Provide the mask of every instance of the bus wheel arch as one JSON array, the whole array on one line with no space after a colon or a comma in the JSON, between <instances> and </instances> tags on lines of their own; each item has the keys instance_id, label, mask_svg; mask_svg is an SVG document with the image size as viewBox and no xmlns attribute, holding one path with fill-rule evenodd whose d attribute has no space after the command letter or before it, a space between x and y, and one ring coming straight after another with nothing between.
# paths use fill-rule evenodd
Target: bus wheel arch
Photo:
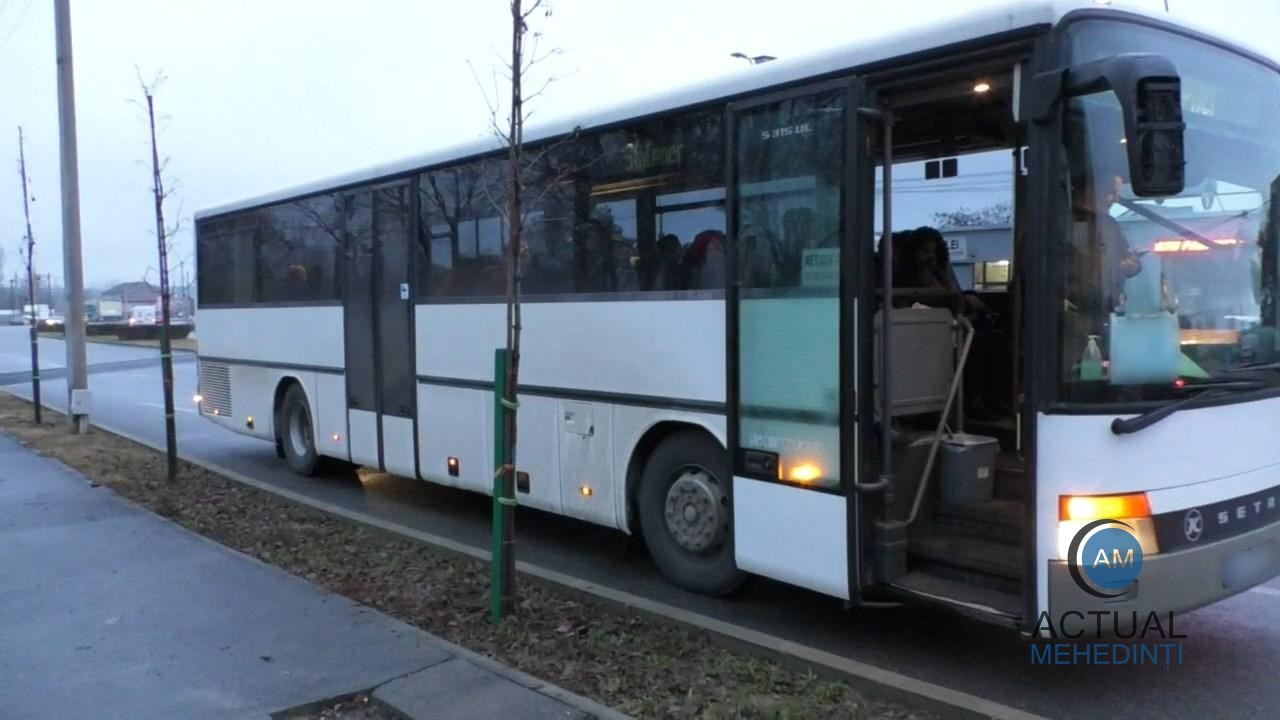
<instances>
[{"instance_id":1,"label":"bus wheel arch","mask_svg":"<svg viewBox=\"0 0 1280 720\"><path fill-rule=\"evenodd\" d=\"M725 447L707 428L691 423L669 421L656 424L644 433L632 454L627 477L628 519L630 528L638 528L656 564L673 583L690 590L711 595L726 595L737 589L747 576L734 563L731 514L728 496L731 479L729 458Z\"/></svg>"},{"instance_id":2,"label":"bus wheel arch","mask_svg":"<svg viewBox=\"0 0 1280 720\"><path fill-rule=\"evenodd\" d=\"M313 412L307 393L300 380L293 376L286 376L276 385L273 401L273 431L277 455L286 461L294 472L307 476L317 474L322 464L315 438Z\"/></svg>"}]
</instances>

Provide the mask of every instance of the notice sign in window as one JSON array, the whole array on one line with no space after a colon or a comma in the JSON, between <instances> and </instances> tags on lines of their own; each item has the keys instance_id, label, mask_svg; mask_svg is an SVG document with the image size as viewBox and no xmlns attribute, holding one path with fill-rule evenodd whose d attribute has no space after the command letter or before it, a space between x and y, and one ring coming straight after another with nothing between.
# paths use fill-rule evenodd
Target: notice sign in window
<instances>
[{"instance_id":1,"label":"notice sign in window","mask_svg":"<svg viewBox=\"0 0 1280 720\"><path fill-rule=\"evenodd\" d=\"M801 283L803 287L838 287L839 281L839 248L811 248L803 250L802 259L802 270Z\"/></svg>"}]
</instances>

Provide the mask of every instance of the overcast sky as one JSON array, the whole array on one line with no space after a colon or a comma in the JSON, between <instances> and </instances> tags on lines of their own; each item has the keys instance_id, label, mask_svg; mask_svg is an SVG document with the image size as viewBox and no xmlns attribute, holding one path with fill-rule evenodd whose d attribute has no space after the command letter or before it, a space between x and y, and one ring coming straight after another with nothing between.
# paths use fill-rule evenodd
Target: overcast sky
<instances>
[{"instance_id":1,"label":"overcast sky","mask_svg":"<svg viewBox=\"0 0 1280 720\"><path fill-rule=\"evenodd\" d=\"M145 117L128 101L139 97L135 65L147 79L163 70L168 79L156 96L164 122L159 139L179 187L170 214L180 211L186 226L173 262L191 261L190 214L199 208L481 137L489 120L486 104L467 63L486 81L509 41L505 0L366 0L361 4L332 0L72 0L85 278L90 286L154 276L156 262ZM553 15L536 21L545 46L563 50L542 67L562 77L534 106L544 116L569 114L724 73L752 72L733 52L794 56L983 5L1008 4L989 0L897 0L787 0L783 3L746 0L552 0ZM0 0L0 159L0 246L5 252L4 278L19 270L18 247L24 232L17 169L17 125L27 132L38 270L62 276L53 13L51 0ZM1174 10L1208 31L1231 29L1261 48L1279 44L1280 4L1273 0L1170 0ZM1162 0L1115 0L1115 6L1162 7Z\"/></svg>"}]
</instances>

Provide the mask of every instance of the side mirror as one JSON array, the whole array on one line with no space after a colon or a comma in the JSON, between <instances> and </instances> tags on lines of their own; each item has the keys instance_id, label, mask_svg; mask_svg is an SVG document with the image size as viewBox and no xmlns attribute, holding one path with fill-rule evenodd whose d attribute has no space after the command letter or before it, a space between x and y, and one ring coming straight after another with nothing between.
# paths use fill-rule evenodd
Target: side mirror
<instances>
[{"instance_id":1,"label":"side mirror","mask_svg":"<svg viewBox=\"0 0 1280 720\"><path fill-rule=\"evenodd\" d=\"M1046 101L1039 116L1044 117L1064 98L1110 91L1115 93L1122 109L1127 146L1130 182L1135 194L1141 197L1158 197L1180 194L1185 188L1184 124L1181 107L1181 82L1176 67L1168 58L1157 54L1129 53L1089 62L1036 79L1041 82L1048 81L1058 86L1041 95Z\"/></svg>"}]
</instances>

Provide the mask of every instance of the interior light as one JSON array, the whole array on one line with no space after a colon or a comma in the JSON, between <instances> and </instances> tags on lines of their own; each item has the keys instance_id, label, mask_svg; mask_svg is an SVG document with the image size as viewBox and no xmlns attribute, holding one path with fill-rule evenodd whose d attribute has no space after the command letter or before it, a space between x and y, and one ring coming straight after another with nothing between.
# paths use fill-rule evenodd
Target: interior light
<instances>
[{"instance_id":1,"label":"interior light","mask_svg":"<svg viewBox=\"0 0 1280 720\"><path fill-rule=\"evenodd\" d=\"M1169 253L1203 252L1209 250L1209 247L1197 240L1191 239L1179 240L1181 239L1167 239L1165 240L1157 240L1153 245L1153 252L1162 254Z\"/></svg>"},{"instance_id":2,"label":"interior light","mask_svg":"<svg viewBox=\"0 0 1280 720\"><path fill-rule=\"evenodd\" d=\"M1084 521L1102 519L1150 518L1151 512L1146 493L1085 496L1060 496L1060 520Z\"/></svg>"},{"instance_id":3,"label":"interior light","mask_svg":"<svg viewBox=\"0 0 1280 720\"><path fill-rule=\"evenodd\" d=\"M1122 137L1119 142L1122 144L1127 144L1127 139L1126 137Z\"/></svg>"},{"instance_id":4,"label":"interior light","mask_svg":"<svg viewBox=\"0 0 1280 720\"><path fill-rule=\"evenodd\" d=\"M1112 0L1093 0L1095 5L1104 6L1108 6L1112 4Z\"/></svg>"},{"instance_id":5,"label":"interior light","mask_svg":"<svg viewBox=\"0 0 1280 720\"><path fill-rule=\"evenodd\" d=\"M821 477L821 470L816 464L809 462L802 462L791 468L787 476L791 481L805 484L813 482L817 480Z\"/></svg>"},{"instance_id":6,"label":"interior light","mask_svg":"<svg viewBox=\"0 0 1280 720\"><path fill-rule=\"evenodd\" d=\"M248 416L245 422L247 429L254 429L254 420L253 416Z\"/></svg>"},{"instance_id":7,"label":"interior light","mask_svg":"<svg viewBox=\"0 0 1280 720\"><path fill-rule=\"evenodd\" d=\"M593 490L590 486L584 485L580 487L580 494L584 497L591 497L593 494Z\"/></svg>"},{"instance_id":8,"label":"interior light","mask_svg":"<svg viewBox=\"0 0 1280 720\"><path fill-rule=\"evenodd\" d=\"M976 94L983 94L989 92L992 88L991 84L984 81L979 81L973 87L973 92Z\"/></svg>"},{"instance_id":9,"label":"interior light","mask_svg":"<svg viewBox=\"0 0 1280 720\"><path fill-rule=\"evenodd\" d=\"M337 433L333 433L331 437L332 441L335 443L339 443L341 440L341 435Z\"/></svg>"},{"instance_id":10,"label":"interior light","mask_svg":"<svg viewBox=\"0 0 1280 720\"><path fill-rule=\"evenodd\" d=\"M449 476L455 477L459 476L460 462L458 458L450 455L446 460L447 471Z\"/></svg>"},{"instance_id":11,"label":"interior light","mask_svg":"<svg viewBox=\"0 0 1280 720\"><path fill-rule=\"evenodd\" d=\"M203 396L199 393L193 394L193 401L195 404L199 404L203 402Z\"/></svg>"}]
</instances>

